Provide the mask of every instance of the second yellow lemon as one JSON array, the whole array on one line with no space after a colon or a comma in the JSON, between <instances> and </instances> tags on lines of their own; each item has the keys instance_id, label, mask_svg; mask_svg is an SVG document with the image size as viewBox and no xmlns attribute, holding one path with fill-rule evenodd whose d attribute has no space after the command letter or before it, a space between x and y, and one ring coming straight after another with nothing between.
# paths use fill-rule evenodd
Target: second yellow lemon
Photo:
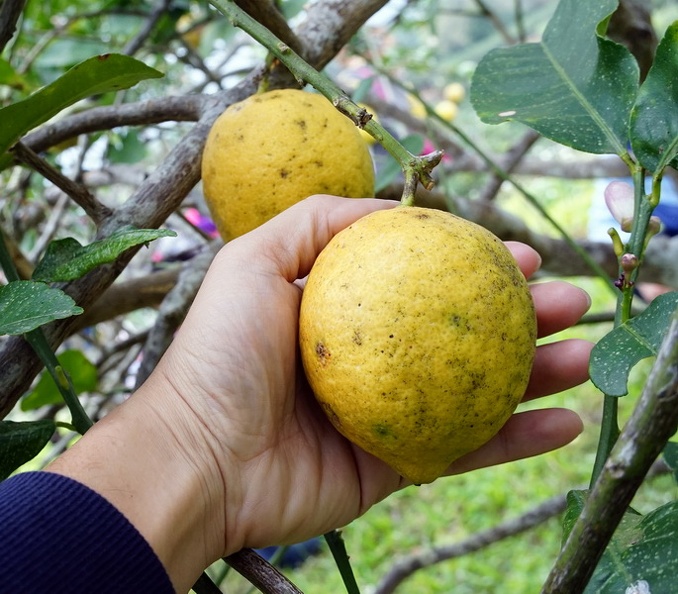
<instances>
[{"instance_id":1,"label":"second yellow lemon","mask_svg":"<svg viewBox=\"0 0 678 594\"><path fill-rule=\"evenodd\" d=\"M208 207L223 238L229 240L248 232L309 195L323 193L357 198L374 196L374 170L369 150L357 127L324 97L318 94L292 89L282 89L254 95L229 107L216 121L207 139L202 164L203 190Z\"/></svg>"}]
</instances>

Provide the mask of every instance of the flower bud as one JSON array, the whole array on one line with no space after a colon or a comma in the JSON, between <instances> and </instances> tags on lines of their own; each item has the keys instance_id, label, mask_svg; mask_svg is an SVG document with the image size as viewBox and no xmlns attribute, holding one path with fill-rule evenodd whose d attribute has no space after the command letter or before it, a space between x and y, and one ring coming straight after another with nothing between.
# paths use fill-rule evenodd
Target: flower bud
<instances>
[{"instance_id":1,"label":"flower bud","mask_svg":"<svg viewBox=\"0 0 678 594\"><path fill-rule=\"evenodd\" d=\"M634 188L628 183L617 181L613 181L605 188L604 193L605 201L608 208L616 221L620 223L623 231L627 232L631 230L633 222L634 212Z\"/></svg>"},{"instance_id":2,"label":"flower bud","mask_svg":"<svg viewBox=\"0 0 678 594\"><path fill-rule=\"evenodd\" d=\"M624 253L624 247L621 239L618 232L613 228L608 229L608 234L612 240L614 252L617 257L621 258Z\"/></svg>"},{"instance_id":3,"label":"flower bud","mask_svg":"<svg viewBox=\"0 0 678 594\"><path fill-rule=\"evenodd\" d=\"M635 270L638 266L639 262L638 257L634 254L630 253L626 253L621 256L620 260L620 264L623 271L627 274L629 274Z\"/></svg>"}]
</instances>

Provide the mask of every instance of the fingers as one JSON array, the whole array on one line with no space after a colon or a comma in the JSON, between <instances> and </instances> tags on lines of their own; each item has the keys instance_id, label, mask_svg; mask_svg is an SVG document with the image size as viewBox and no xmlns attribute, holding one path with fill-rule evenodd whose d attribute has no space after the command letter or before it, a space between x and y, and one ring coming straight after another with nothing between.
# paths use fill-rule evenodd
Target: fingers
<instances>
[{"instance_id":1,"label":"fingers","mask_svg":"<svg viewBox=\"0 0 678 594\"><path fill-rule=\"evenodd\" d=\"M539 268L541 264L541 258L536 250L525 244L513 241L508 241L504 243L515 259L526 278L530 278Z\"/></svg>"},{"instance_id":2,"label":"fingers","mask_svg":"<svg viewBox=\"0 0 678 594\"><path fill-rule=\"evenodd\" d=\"M538 346L532 372L528 386L523 400L529 400L563 391L585 382L588 378L588 367L591 349L595 345L589 341L578 339L570 339L544 345Z\"/></svg>"},{"instance_id":3,"label":"fingers","mask_svg":"<svg viewBox=\"0 0 678 594\"><path fill-rule=\"evenodd\" d=\"M588 311L591 303L590 298L585 291L564 281L551 281L553 282L540 283L530 286L537 314L539 337L548 336L573 325Z\"/></svg>"},{"instance_id":4,"label":"fingers","mask_svg":"<svg viewBox=\"0 0 678 594\"><path fill-rule=\"evenodd\" d=\"M479 468L500 464L545 453L568 444L580 434L583 428L582 421L575 412L565 409L544 409L515 414L511 418L494 438L479 449L466 455L452 464L448 472L450 474L458 474Z\"/></svg>"},{"instance_id":5,"label":"fingers","mask_svg":"<svg viewBox=\"0 0 678 594\"><path fill-rule=\"evenodd\" d=\"M239 239L242 244L256 242L260 254L266 256L274 266L276 272L283 275L290 283L307 275L317 256L334 235L360 218L374 211L396 206L398 202L376 199L356 199L322 195L309 198L293 206L255 230Z\"/></svg>"}]
</instances>

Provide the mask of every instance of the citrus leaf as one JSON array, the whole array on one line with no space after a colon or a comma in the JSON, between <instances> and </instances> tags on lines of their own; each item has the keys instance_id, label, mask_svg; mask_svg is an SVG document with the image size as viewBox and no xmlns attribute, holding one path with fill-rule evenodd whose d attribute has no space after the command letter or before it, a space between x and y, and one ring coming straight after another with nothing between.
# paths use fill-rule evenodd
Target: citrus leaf
<instances>
[{"instance_id":1,"label":"citrus leaf","mask_svg":"<svg viewBox=\"0 0 678 594\"><path fill-rule=\"evenodd\" d=\"M80 314L84 311L74 303L72 298L59 289L53 288L41 282L29 281L14 281L0 287L0 335L18 335L26 333L54 320L61 319Z\"/></svg>"},{"instance_id":2,"label":"citrus leaf","mask_svg":"<svg viewBox=\"0 0 678 594\"><path fill-rule=\"evenodd\" d=\"M567 493L566 502L566 509L561 522L563 535L562 536L562 544L566 541L575 523L582 511L589 493L587 490L572 490Z\"/></svg>"},{"instance_id":3,"label":"citrus leaf","mask_svg":"<svg viewBox=\"0 0 678 594\"><path fill-rule=\"evenodd\" d=\"M678 501L673 501L658 508L644 516L627 513L622 521L599 563L590 582L585 590L585 594L606 594L656 592L675 592L675 576L678 569Z\"/></svg>"},{"instance_id":4,"label":"citrus leaf","mask_svg":"<svg viewBox=\"0 0 678 594\"><path fill-rule=\"evenodd\" d=\"M634 365L644 358L656 355L671 318L678 305L678 292L672 292L657 297L643 313L619 326L602 338L592 350L589 369L591 380L601 391L610 396L624 396L627 392L628 376Z\"/></svg>"},{"instance_id":5,"label":"citrus leaf","mask_svg":"<svg viewBox=\"0 0 678 594\"><path fill-rule=\"evenodd\" d=\"M56 428L54 421L47 419L34 421L22 422L4 421L0 422L0 480L3 480L23 464L34 458L48 442Z\"/></svg>"},{"instance_id":6,"label":"citrus leaf","mask_svg":"<svg viewBox=\"0 0 678 594\"><path fill-rule=\"evenodd\" d=\"M676 442L669 441L666 445L663 451L663 457L668 467L672 470L674 479L678 483L678 443Z\"/></svg>"},{"instance_id":7,"label":"citrus leaf","mask_svg":"<svg viewBox=\"0 0 678 594\"><path fill-rule=\"evenodd\" d=\"M639 92L637 100L631 115L631 140L633 151L641 165L652 172L661 172L666 165L678 167L678 87L675 83L676 71L678 71L678 22L674 22L667 30L657 49L653 64Z\"/></svg>"},{"instance_id":8,"label":"citrus leaf","mask_svg":"<svg viewBox=\"0 0 678 594\"><path fill-rule=\"evenodd\" d=\"M84 98L97 94L129 88L142 80L161 77L162 73L130 57L118 54L105 54L90 58L76 65L56 80L32 94L25 99L0 109L0 119L3 123L0 133L0 168L5 167L10 161L10 157L4 153L27 132L45 122L65 108Z\"/></svg>"},{"instance_id":9,"label":"citrus leaf","mask_svg":"<svg viewBox=\"0 0 678 594\"><path fill-rule=\"evenodd\" d=\"M131 247L147 243L161 237L176 236L176 232L165 229L137 229L128 225L116 231L106 238L92 243L83 247L78 241L72 238L67 238L51 242L48 247L44 256L34 271L32 279L48 282L60 282L72 280L79 278L97 266L114 261L118 256Z\"/></svg>"},{"instance_id":10,"label":"citrus leaf","mask_svg":"<svg viewBox=\"0 0 678 594\"><path fill-rule=\"evenodd\" d=\"M60 365L70 378L75 393L93 392L96 388L98 383L98 374L96 366L91 363L80 350L67 350L57 356ZM21 402L21 410L26 411L33 410L48 405L63 403L63 397L49 372L43 371L35 387Z\"/></svg>"},{"instance_id":11,"label":"citrus leaf","mask_svg":"<svg viewBox=\"0 0 678 594\"><path fill-rule=\"evenodd\" d=\"M471 101L481 120L492 125L508 121L519 121L558 143L583 151L597 154L612 153L620 155L626 153L629 115L637 93L639 74L637 64L627 49L599 35L607 19L617 6L617 0L561 0L540 41L491 51L481 60L474 74L471 90Z\"/></svg>"}]
</instances>

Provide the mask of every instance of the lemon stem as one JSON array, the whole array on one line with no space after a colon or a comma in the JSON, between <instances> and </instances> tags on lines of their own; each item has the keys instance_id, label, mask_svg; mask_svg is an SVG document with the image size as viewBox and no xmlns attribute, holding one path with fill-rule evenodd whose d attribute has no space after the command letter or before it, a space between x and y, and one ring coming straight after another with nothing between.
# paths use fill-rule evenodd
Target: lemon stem
<instances>
[{"instance_id":1,"label":"lemon stem","mask_svg":"<svg viewBox=\"0 0 678 594\"><path fill-rule=\"evenodd\" d=\"M270 31L242 10L231 0L209 0L210 4L226 17L232 25L243 30L275 56L294 76L300 85L309 84L328 99L342 113L348 117L360 128L365 130L381 144L397 162L404 173L405 181L401 204L411 206L415 200L416 189L420 183L425 189L430 190L436 184L430 172L442 160L443 152L438 150L423 156L416 156L411 153L362 107L357 104L328 78L314 68Z\"/></svg>"}]
</instances>

